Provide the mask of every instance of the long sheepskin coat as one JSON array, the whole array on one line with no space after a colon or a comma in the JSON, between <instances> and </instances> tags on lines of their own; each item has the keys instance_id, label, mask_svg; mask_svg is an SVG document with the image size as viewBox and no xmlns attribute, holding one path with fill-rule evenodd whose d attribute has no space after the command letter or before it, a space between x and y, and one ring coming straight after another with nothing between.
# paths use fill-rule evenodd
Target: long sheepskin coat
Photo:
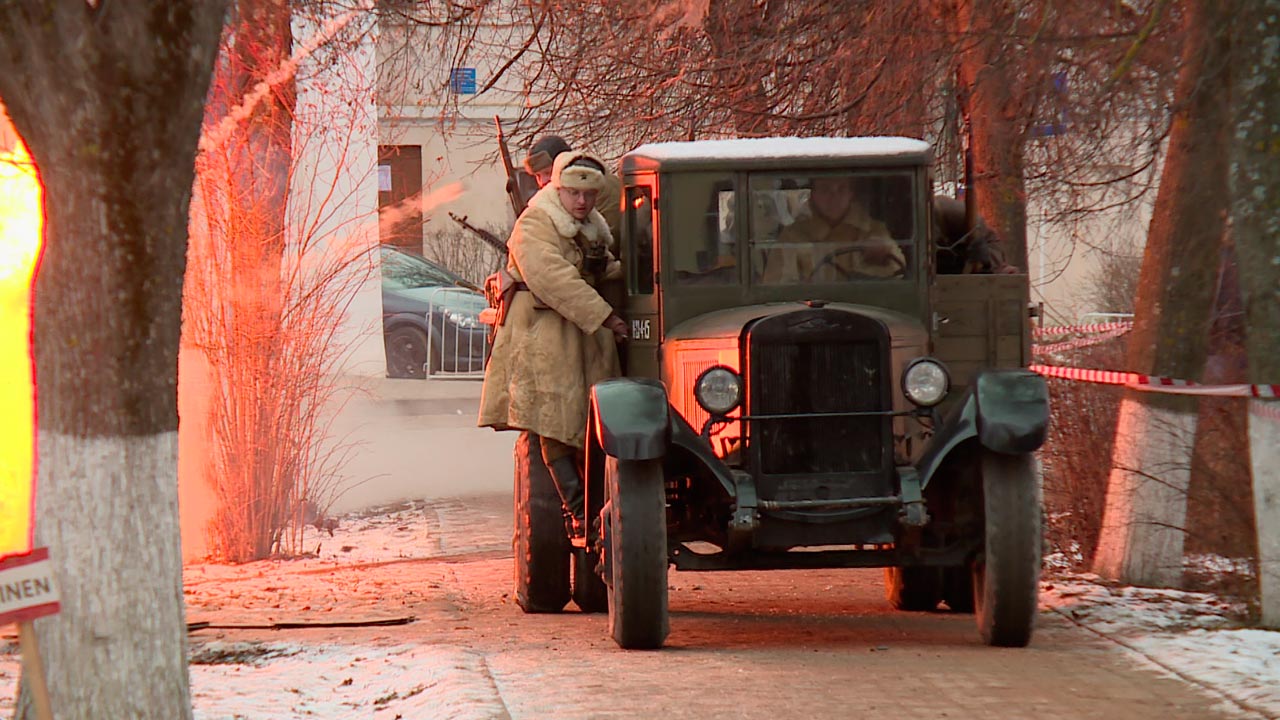
<instances>
[{"instance_id":1,"label":"long sheepskin coat","mask_svg":"<svg viewBox=\"0 0 1280 720\"><path fill-rule=\"evenodd\" d=\"M602 216L594 209L586 222L578 222L562 207L557 190L549 185L537 193L517 221L509 241L507 270L516 280L525 282L530 290L516 292L504 324L498 328L482 391L479 425L502 430L513 429L526 430L580 448L584 445L589 388L597 382L620 374L617 349L612 332L602 325L613 310L592 285L594 279L584 272L583 247L610 243L609 230ZM621 277L621 265L609 254L607 278Z\"/></svg>"}]
</instances>

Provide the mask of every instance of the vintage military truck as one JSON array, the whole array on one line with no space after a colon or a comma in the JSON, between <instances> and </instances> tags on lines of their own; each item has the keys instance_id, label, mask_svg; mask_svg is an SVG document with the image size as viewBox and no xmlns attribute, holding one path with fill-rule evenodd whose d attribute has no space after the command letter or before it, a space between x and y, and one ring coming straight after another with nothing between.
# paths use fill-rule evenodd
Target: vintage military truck
<instances>
[{"instance_id":1,"label":"vintage military truck","mask_svg":"<svg viewBox=\"0 0 1280 720\"><path fill-rule=\"evenodd\" d=\"M585 463L588 535L570 547L554 487L527 441L517 471L517 597L526 611L559 611L571 596L584 611L608 611L611 636L623 648L659 648L668 634L668 566L687 571L884 567L889 603L901 610L932 610L943 601L954 612L974 612L984 643L1023 647L1033 634L1041 556L1041 491L1033 452L1044 442L1049 400L1043 378L1025 369L1030 357L1028 283L1026 274L939 275L928 144L908 138L780 138L648 144L621 160L624 214L620 253L628 273L625 309L632 336L622 349L625 376L593 387ZM850 199L843 210L824 198L834 184ZM827 232L833 225L833 212L855 231Z\"/></svg>"}]
</instances>

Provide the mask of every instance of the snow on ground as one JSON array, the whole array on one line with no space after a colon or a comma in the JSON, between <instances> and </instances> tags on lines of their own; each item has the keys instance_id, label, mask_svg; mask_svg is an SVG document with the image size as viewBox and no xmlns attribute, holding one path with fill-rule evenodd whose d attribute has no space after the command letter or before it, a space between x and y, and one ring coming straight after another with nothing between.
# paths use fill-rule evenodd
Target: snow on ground
<instances>
[{"instance_id":1,"label":"snow on ground","mask_svg":"<svg viewBox=\"0 0 1280 720\"><path fill-rule=\"evenodd\" d=\"M210 643L203 644L192 656L191 679L196 718L203 720L229 720L267 718L431 718L482 719L502 716L505 712L482 656L462 650L433 647L312 646L284 643Z\"/></svg>"},{"instance_id":2,"label":"snow on ground","mask_svg":"<svg viewBox=\"0 0 1280 720\"><path fill-rule=\"evenodd\" d=\"M456 555L498 547L509 549L511 539L509 529L501 535L483 536L471 531L466 546L452 547L449 538L459 534L450 524L464 523L480 528L493 526L492 517L497 513L495 509L469 502L465 496L442 501L404 501L364 511L350 513L331 519L336 526L325 529L312 525L305 526L299 546L302 556L291 560L270 562L288 562L294 573L320 568ZM244 573L242 568L207 562L186 565L185 571L187 583ZM447 513L438 512L443 504L452 505Z\"/></svg>"},{"instance_id":3,"label":"snow on ground","mask_svg":"<svg viewBox=\"0 0 1280 720\"><path fill-rule=\"evenodd\" d=\"M1135 658L1152 663L1164 671L1221 696L1232 704L1269 718L1280 717L1280 632L1246 628L1242 622L1247 610L1241 603L1228 602L1212 594L1121 586L1102 582L1096 575L1063 575L1047 580L1042 587L1041 610L1058 613L1073 622L1128 649Z\"/></svg>"},{"instance_id":4,"label":"snow on ground","mask_svg":"<svg viewBox=\"0 0 1280 720\"><path fill-rule=\"evenodd\" d=\"M464 648L282 643L229 643L214 641L193 644L191 672L195 716L203 720L246 718L369 718L422 717L481 718L495 715L500 702L483 657ZM1245 607L1210 594L1117 586L1092 576L1051 570L1042 587L1042 612L1055 613L1123 648L1136 663L1150 664L1224 698L1224 706L1252 711L1264 717L1280 718L1280 633L1244 627ZM333 533L308 527L302 546L317 555L296 562L319 567L429 556L444 556L509 544L509 537L468 538L468 547L453 548L429 531L444 517L430 503L408 502L370 512L343 516ZM0 640L0 717L12 713L18 675L17 644ZM204 564L187 567L189 590L237 571L225 566ZM1208 558L1194 561L1226 571L1249 572L1227 560Z\"/></svg>"},{"instance_id":5,"label":"snow on ground","mask_svg":"<svg viewBox=\"0 0 1280 720\"><path fill-rule=\"evenodd\" d=\"M212 641L193 648L190 670L195 717L199 720L240 720L321 718L343 720L350 718L448 718L457 720L484 719L501 716L505 712L482 657L464 650L433 647L318 646L289 643L232 643ZM19 673L13 647L0 648L0 716L11 716Z\"/></svg>"}]
</instances>

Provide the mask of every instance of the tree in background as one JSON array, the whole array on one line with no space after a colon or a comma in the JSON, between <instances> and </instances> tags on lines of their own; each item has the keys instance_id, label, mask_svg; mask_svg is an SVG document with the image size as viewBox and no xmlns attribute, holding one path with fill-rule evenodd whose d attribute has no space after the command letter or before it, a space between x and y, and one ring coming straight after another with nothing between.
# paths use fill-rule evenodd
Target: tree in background
<instances>
[{"instance_id":1,"label":"tree in background","mask_svg":"<svg viewBox=\"0 0 1280 720\"><path fill-rule=\"evenodd\" d=\"M1128 370L1145 374L1200 380L1204 371L1228 205L1226 152L1229 126L1229 8L1217 0L1188 0L1183 4L1185 37L1168 152L1142 264L1135 310L1135 327L1129 339ZM1099 574L1135 585L1180 586L1188 486L1198 407L1197 399L1130 390L1122 402L1114 447L1108 497L1094 569Z\"/></svg>"},{"instance_id":2,"label":"tree in background","mask_svg":"<svg viewBox=\"0 0 1280 720\"><path fill-rule=\"evenodd\" d=\"M61 592L62 613L36 623L54 709L59 717L184 718L191 717L177 506L177 365L188 208L202 111L226 4L212 0L168 0L124 5L78 2L0 4L0 95L39 169L44 189L44 253L34 285L33 342L38 394L38 485L36 543L50 548ZM17 717L35 715L24 684Z\"/></svg>"},{"instance_id":3,"label":"tree in background","mask_svg":"<svg viewBox=\"0 0 1280 720\"><path fill-rule=\"evenodd\" d=\"M280 327L284 306L282 269L286 243L288 185L293 164L291 140L296 93L292 73L267 80L289 61L292 48L291 9L288 0L239 0L231 6L206 110L205 133L197 168L199 223L193 227L191 282L185 295L188 335L209 361L212 387L208 478L214 487L217 507L210 531L214 555L234 562L264 558L278 546L278 533L301 504L289 481L296 470L284 459L294 436L276 387L284 360Z\"/></svg>"},{"instance_id":4,"label":"tree in background","mask_svg":"<svg viewBox=\"0 0 1280 720\"><path fill-rule=\"evenodd\" d=\"M1016 3L999 0L956 0L945 12L953 41L961 110L970 129L972 164L972 188L976 195L976 210L1004 242L1008 262L1022 269L1027 269L1026 219L1027 205L1024 146L1028 131L1027 107L1045 69L1044 60L1028 52L1039 47L1020 47L1013 37L1019 26ZM1030 69L1031 78L1017 76ZM1024 57L1032 61L1019 63Z\"/></svg>"},{"instance_id":5,"label":"tree in background","mask_svg":"<svg viewBox=\"0 0 1280 720\"><path fill-rule=\"evenodd\" d=\"M1016 263L1024 268L1027 198L1034 196L1050 222L1068 225L1137 201L1155 182L1151 174L1168 126L1166 112L1180 31L1161 0L1140 7L1104 0L1067 4L1038 0L941 0L937 2L889 3L855 0L821 3L792 0L694 2L686 0L552 2L522 6L513 16L492 2L449 3L456 15L466 5L469 23L507 22L513 30L491 37L447 24L439 12L411 5L399 17L434 30L438 51L452 66L473 65L496 68L480 90L496 86L526 99L515 142L552 132L611 155L645 142L741 136L903 134L930 139L938 151L937 177L951 190L959 181L961 160L956 118L964 105L971 125L979 211L1004 236Z\"/></svg>"},{"instance_id":6,"label":"tree in background","mask_svg":"<svg viewBox=\"0 0 1280 720\"><path fill-rule=\"evenodd\" d=\"M354 137L367 131L361 96L372 92L372 78L340 81L370 26L368 7L330 12L315 2L298 9L286 0L239 0L232 7L211 92L197 167L188 286L185 298L184 340L208 366L208 442L197 444L217 503L208 529L213 555L236 563L299 552L303 525L319 518L338 491L338 473L351 448L335 442L328 431L338 402L339 375L349 348L338 335L357 292L377 270L375 216L352 216L335 229L327 221L356 189L342 186L338 175L360 178L373 172L372 158L361 158L352 150ZM295 76L303 59L332 73L309 77L314 90L348 100L345 113L317 115L317 108L298 109ZM295 51L291 24L296 10L309 20L309 35ZM322 148L321 125L348 128L339 143ZM324 155L324 168L308 167L302 157ZM193 383L202 363L192 362ZM296 190L307 187L306 200Z\"/></svg>"},{"instance_id":7,"label":"tree in background","mask_svg":"<svg viewBox=\"0 0 1280 720\"><path fill-rule=\"evenodd\" d=\"M1230 123L1233 128L1229 148L1232 233L1240 261L1239 268L1245 316L1249 382L1280 384L1280 247L1280 142L1276 129L1280 124L1280 57L1275 50L1280 33L1280 0L1252 0L1242 3L1234 22L1232 41ZM1263 624L1280 628L1280 404L1275 400L1251 399L1248 421L1256 516Z\"/></svg>"}]
</instances>

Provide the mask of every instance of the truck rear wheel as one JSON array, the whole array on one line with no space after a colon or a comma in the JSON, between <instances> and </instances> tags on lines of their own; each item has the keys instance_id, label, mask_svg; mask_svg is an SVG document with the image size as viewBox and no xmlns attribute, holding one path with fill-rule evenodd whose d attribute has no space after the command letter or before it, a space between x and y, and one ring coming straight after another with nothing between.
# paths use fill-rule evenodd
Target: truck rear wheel
<instances>
[{"instance_id":1,"label":"truck rear wheel","mask_svg":"<svg viewBox=\"0 0 1280 720\"><path fill-rule=\"evenodd\" d=\"M974 602L973 579L971 568L967 566L956 566L942 568L942 598L952 612L969 614L974 612L975 608Z\"/></svg>"},{"instance_id":2,"label":"truck rear wheel","mask_svg":"<svg viewBox=\"0 0 1280 720\"><path fill-rule=\"evenodd\" d=\"M886 599L895 610L908 611L932 611L936 608L942 596L941 582L938 569L934 567L885 567L884 574Z\"/></svg>"},{"instance_id":3,"label":"truck rear wheel","mask_svg":"<svg viewBox=\"0 0 1280 720\"><path fill-rule=\"evenodd\" d=\"M515 557L516 602L527 613L553 613L562 611L570 598L570 572L571 548L566 533L561 499L542 457L539 438L534 433L522 432L515 444L515 492L513 553Z\"/></svg>"},{"instance_id":4,"label":"truck rear wheel","mask_svg":"<svg viewBox=\"0 0 1280 720\"><path fill-rule=\"evenodd\" d=\"M605 484L606 502L609 512L604 528L606 561L608 576L608 616L611 636L620 647L627 649L652 649L661 647L668 633L668 565L664 477L661 460L623 461L611 457L606 460Z\"/></svg>"},{"instance_id":5,"label":"truck rear wheel","mask_svg":"<svg viewBox=\"0 0 1280 720\"><path fill-rule=\"evenodd\" d=\"M1038 590L1041 559L1041 490L1031 454L1010 455L984 451L981 458L982 485L984 509L984 547L972 565L973 590L977 624L984 644L1005 647L1024 647L1030 642L1038 607Z\"/></svg>"}]
</instances>

